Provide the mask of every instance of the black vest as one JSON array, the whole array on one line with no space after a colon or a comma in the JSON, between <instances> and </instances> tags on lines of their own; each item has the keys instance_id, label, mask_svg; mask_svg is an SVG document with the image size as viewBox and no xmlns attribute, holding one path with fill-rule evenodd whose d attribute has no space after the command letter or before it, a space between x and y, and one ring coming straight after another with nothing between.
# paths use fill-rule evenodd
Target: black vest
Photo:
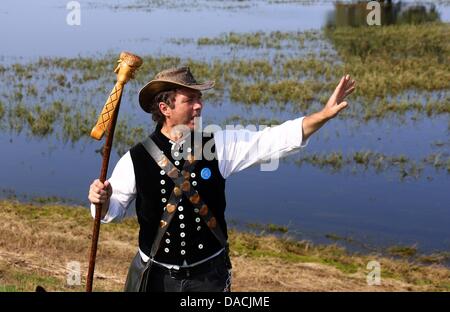
<instances>
[{"instance_id":1,"label":"black vest","mask_svg":"<svg viewBox=\"0 0 450 312\"><path fill-rule=\"evenodd\" d=\"M164 208L172 192L174 185L173 181L164 173L145 149L143 145L140 143L130 149L135 174L137 195L136 200L136 210L138 221L140 225L139 238L139 247L146 255L150 255L151 248L156 235ZM171 222L161 242L158 252L155 257L156 261L172 264L181 265L185 260L189 264L202 260L213 254L222 248L219 242L187 198L183 195ZM196 163L190 179L191 184L198 192L213 214L227 238L227 228L224 214L226 205L225 194L225 180L219 171L217 157L212 160L207 160L203 158ZM177 168L181 170L185 162L182 158L178 163L173 159L171 151L173 145L170 140L160 132L160 126L150 136L158 146ZM213 137L206 137L201 140L203 147L206 143ZM213 153L216 146L212 145ZM189 137L193 141L193 134ZM210 141L208 150L212 146ZM186 147L182 145L180 151ZM208 177L208 172L212 174Z\"/></svg>"}]
</instances>

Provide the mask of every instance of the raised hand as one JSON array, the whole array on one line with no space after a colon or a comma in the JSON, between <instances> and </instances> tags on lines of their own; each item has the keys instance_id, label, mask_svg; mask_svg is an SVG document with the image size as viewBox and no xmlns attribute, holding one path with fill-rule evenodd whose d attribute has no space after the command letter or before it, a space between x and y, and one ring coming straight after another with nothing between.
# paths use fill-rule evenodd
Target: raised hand
<instances>
[{"instance_id":1,"label":"raised hand","mask_svg":"<svg viewBox=\"0 0 450 312\"><path fill-rule=\"evenodd\" d=\"M322 111L323 116L327 119L334 118L339 112L347 107L348 103L344 99L355 90L356 81L351 80L350 74L342 77L338 85L325 106Z\"/></svg>"}]
</instances>

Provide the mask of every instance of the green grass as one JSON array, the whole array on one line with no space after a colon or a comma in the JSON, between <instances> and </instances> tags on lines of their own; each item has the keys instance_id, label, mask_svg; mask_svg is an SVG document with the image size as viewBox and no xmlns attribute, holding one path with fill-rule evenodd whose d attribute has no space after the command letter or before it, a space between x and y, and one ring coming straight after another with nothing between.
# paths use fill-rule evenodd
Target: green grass
<instances>
[{"instance_id":1,"label":"green grass","mask_svg":"<svg viewBox=\"0 0 450 312\"><path fill-rule=\"evenodd\" d=\"M263 48L268 49L272 48L276 49L280 49L284 47L294 45L298 48L303 46L306 40L312 41L321 39L322 34L319 31L311 30L310 31L298 32L284 32L276 31L268 33L263 32L243 33L238 33L234 32L226 33L214 38L202 37L197 40L197 44L200 46L207 45L212 45L235 46L255 48Z\"/></svg>"},{"instance_id":2,"label":"green grass","mask_svg":"<svg viewBox=\"0 0 450 312\"><path fill-rule=\"evenodd\" d=\"M269 257L276 258L291 262L314 263L319 263L329 265L334 267L345 273L355 273L358 266L345 251L345 249L334 245L324 246L315 246L309 242L282 238L277 239L273 238L266 238L252 234L238 233L231 231L230 248L234 253L251 257Z\"/></svg>"},{"instance_id":3,"label":"green grass","mask_svg":"<svg viewBox=\"0 0 450 312\"><path fill-rule=\"evenodd\" d=\"M16 291L23 291L32 287L39 285L47 289L52 288L56 288L60 284L60 280L51 276L45 277L44 276L32 273L17 272L13 272L12 277L16 282L17 280L17 285L20 285Z\"/></svg>"},{"instance_id":4,"label":"green grass","mask_svg":"<svg viewBox=\"0 0 450 312\"><path fill-rule=\"evenodd\" d=\"M289 230L287 226L279 225L270 223L268 224L253 223L249 223L245 225L250 229L259 230L264 232L273 233L287 233Z\"/></svg>"},{"instance_id":5,"label":"green grass","mask_svg":"<svg viewBox=\"0 0 450 312\"><path fill-rule=\"evenodd\" d=\"M388 248L388 251L391 255L403 257L411 257L416 255L417 253L417 248L414 246L393 246Z\"/></svg>"},{"instance_id":6,"label":"green grass","mask_svg":"<svg viewBox=\"0 0 450 312\"><path fill-rule=\"evenodd\" d=\"M447 39L450 34L450 25L445 23L425 23L417 25L394 25L379 27L347 27L329 28L325 30L325 34L332 42L340 54L345 58L357 57L368 63L371 61L386 57L386 62L398 61L411 58L415 60L416 57L428 57L434 59L443 63L449 60L450 45Z\"/></svg>"},{"instance_id":7,"label":"green grass","mask_svg":"<svg viewBox=\"0 0 450 312\"><path fill-rule=\"evenodd\" d=\"M351 72L358 82L359 90L357 94L369 100L384 98L388 95L398 94L409 89L432 91L450 89L450 44L448 39L450 35L450 24L440 23L426 23L418 25L401 25L378 27L347 27L326 29L325 33L338 52L344 63L345 72Z\"/></svg>"}]
</instances>

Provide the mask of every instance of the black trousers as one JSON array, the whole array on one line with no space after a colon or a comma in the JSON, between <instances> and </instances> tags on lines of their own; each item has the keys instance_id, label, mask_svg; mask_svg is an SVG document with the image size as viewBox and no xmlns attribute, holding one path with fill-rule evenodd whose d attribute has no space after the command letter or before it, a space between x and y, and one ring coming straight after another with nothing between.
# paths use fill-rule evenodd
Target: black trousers
<instances>
[{"instance_id":1,"label":"black trousers","mask_svg":"<svg viewBox=\"0 0 450 312\"><path fill-rule=\"evenodd\" d=\"M125 287L125 291L165 292L229 292L231 289L231 271L228 264L226 253L222 253L212 259L191 268L180 268L180 270L168 269L153 262L150 267L143 261L138 251L132 262L129 270Z\"/></svg>"}]
</instances>

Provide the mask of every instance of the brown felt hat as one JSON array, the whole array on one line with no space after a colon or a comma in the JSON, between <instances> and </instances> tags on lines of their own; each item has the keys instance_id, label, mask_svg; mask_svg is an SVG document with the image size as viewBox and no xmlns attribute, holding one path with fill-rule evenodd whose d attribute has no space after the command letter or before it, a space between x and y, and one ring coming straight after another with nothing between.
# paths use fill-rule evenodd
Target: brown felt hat
<instances>
[{"instance_id":1,"label":"brown felt hat","mask_svg":"<svg viewBox=\"0 0 450 312\"><path fill-rule=\"evenodd\" d=\"M208 90L214 87L215 81L208 81L201 83L197 82L190 71L189 67L180 67L178 68L173 68L162 71L156 75L154 79L147 83L139 92L139 103L143 110L149 113L151 112L150 108L154 98L159 92L175 89L178 87L183 87L200 91Z\"/></svg>"}]
</instances>

